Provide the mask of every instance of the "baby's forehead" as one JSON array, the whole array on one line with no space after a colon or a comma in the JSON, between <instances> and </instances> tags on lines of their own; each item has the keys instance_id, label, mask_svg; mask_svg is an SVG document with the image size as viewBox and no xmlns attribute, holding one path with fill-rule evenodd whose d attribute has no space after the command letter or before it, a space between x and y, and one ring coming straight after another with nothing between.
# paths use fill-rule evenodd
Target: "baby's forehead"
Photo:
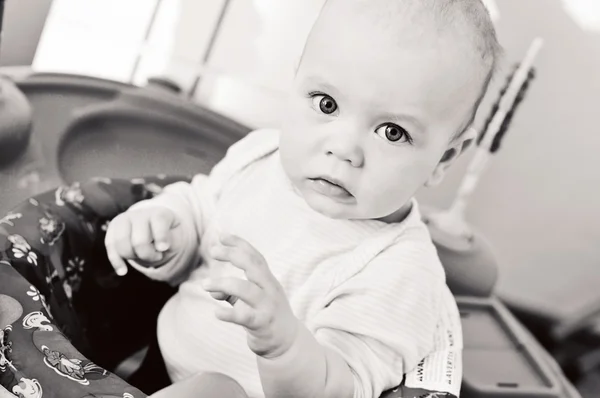
<instances>
[{"instance_id":1,"label":"baby's forehead","mask_svg":"<svg viewBox=\"0 0 600 398\"><path fill-rule=\"evenodd\" d=\"M334 25L347 24L357 24L361 27L377 27L391 29L390 33L408 26L416 28L420 27L419 31L437 31L441 33L438 28L443 28L445 24L445 19L440 17L439 12L435 12L438 7L434 5L447 0L439 0L432 2L432 0L327 0L316 22L323 22Z\"/></svg>"},{"instance_id":2,"label":"baby's forehead","mask_svg":"<svg viewBox=\"0 0 600 398\"><path fill-rule=\"evenodd\" d=\"M484 68L493 69L497 55L501 51L496 39L494 28L486 8L480 0L327 0L313 28L314 34L320 40L326 39L332 31L340 29L348 32L347 39L353 40L356 35L369 36L374 45L395 44L400 47L415 46L427 47L442 42L463 51L463 57L481 61Z\"/></svg>"},{"instance_id":3,"label":"baby's forehead","mask_svg":"<svg viewBox=\"0 0 600 398\"><path fill-rule=\"evenodd\" d=\"M371 69L381 69L392 68L409 58L418 62L430 62L426 69L412 71L416 73L447 73L450 77L454 71L463 71L468 69L471 76L475 77L484 67L473 54L473 50L469 40L440 25L435 19L427 15L425 8L412 5L420 1L426 2L430 0L397 1L383 0L328 0L307 41L302 61L309 57L311 66L318 68L329 59L333 57L347 61L347 68L363 64L362 60L366 58ZM408 3L412 6L398 7L399 3Z\"/></svg>"}]
</instances>

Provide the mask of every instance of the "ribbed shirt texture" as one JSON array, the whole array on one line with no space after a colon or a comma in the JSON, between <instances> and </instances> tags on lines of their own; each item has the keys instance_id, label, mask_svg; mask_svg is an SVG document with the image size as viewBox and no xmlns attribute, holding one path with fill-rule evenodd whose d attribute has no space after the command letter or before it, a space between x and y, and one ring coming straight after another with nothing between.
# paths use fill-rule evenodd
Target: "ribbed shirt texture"
<instances>
[{"instance_id":1,"label":"ribbed shirt texture","mask_svg":"<svg viewBox=\"0 0 600 398\"><path fill-rule=\"evenodd\" d=\"M384 390L400 385L404 374L417 371L417 365L427 356L462 347L459 315L455 301L446 284L444 271L425 225L421 220L417 202L413 200L411 213L402 222L390 224L374 220L337 220L328 218L310 208L287 178L279 159L277 130L257 130L232 146L225 157L208 176L199 174L189 183L178 183L168 186L161 195L140 205L157 205L169 207L182 219L186 234L185 250L169 263L157 269L137 268L152 278L180 284L178 293L164 306L158 321L158 339L171 379L177 381L200 372L221 372L234 378L243 386L250 397L264 397L255 356L247 346L245 330L240 326L220 321L214 315L215 307L230 305L212 298L200 285L202 278L230 275L244 276L230 264L213 261L207 252L221 230L237 235L251 243L266 259L272 272L282 284L295 315L301 320L320 343L337 351L347 362L354 376L355 397L377 398ZM430 385L430 389L449 391L448 385ZM461 373L452 376L459 386Z\"/></svg>"}]
</instances>

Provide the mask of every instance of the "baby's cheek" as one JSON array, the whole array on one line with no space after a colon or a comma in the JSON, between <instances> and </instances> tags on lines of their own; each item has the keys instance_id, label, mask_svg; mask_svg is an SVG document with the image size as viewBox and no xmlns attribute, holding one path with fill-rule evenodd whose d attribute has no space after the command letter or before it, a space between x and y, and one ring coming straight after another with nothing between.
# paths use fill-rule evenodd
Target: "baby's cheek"
<instances>
[{"instance_id":1,"label":"baby's cheek","mask_svg":"<svg viewBox=\"0 0 600 398\"><path fill-rule=\"evenodd\" d=\"M406 190L401 180L389 178L385 178L371 179L371 182L362 189L362 198L359 198L359 202L365 213L368 213L368 218L380 218L391 214L403 207L410 199L411 195Z\"/></svg>"},{"instance_id":2,"label":"baby's cheek","mask_svg":"<svg viewBox=\"0 0 600 398\"><path fill-rule=\"evenodd\" d=\"M288 102L285 112L281 119L284 126L289 127L300 125L305 123L314 116L315 112L313 108L306 103L304 103L305 97L300 100L293 100Z\"/></svg>"},{"instance_id":3,"label":"baby's cheek","mask_svg":"<svg viewBox=\"0 0 600 398\"><path fill-rule=\"evenodd\" d=\"M299 155L294 148L293 142L288 142L281 139L279 150L281 163L285 173L290 178L294 178L297 171L297 164L300 160L298 159Z\"/></svg>"}]
</instances>

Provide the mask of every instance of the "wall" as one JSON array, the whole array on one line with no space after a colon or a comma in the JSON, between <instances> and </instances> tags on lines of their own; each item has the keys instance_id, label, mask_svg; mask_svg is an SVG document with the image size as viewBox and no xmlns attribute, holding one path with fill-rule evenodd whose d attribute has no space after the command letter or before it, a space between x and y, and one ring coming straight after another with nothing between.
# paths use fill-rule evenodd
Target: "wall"
<instances>
[{"instance_id":1,"label":"wall","mask_svg":"<svg viewBox=\"0 0 600 398\"><path fill-rule=\"evenodd\" d=\"M600 137L597 116L600 94L600 32L585 31L566 14L560 1L532 0L525 2L502 0L499 4L502 15L499 26L500 37L511 60L523 53L534 36L540 35L547 41L538 64L538 75L506 141L505 146L476 195L477 205L472 208L471 217L487 234L497 247L503 268L502 288L506 294L519 298L529 298L541 307L557 311L566 316L585 303L600 300L598 285L600 278L600 169ZM600 16L597 2L587 2L590 15L594 11L598 22ZM585 5L585 1L564 0L571 3Z\"/></svg>"}]
</instances>

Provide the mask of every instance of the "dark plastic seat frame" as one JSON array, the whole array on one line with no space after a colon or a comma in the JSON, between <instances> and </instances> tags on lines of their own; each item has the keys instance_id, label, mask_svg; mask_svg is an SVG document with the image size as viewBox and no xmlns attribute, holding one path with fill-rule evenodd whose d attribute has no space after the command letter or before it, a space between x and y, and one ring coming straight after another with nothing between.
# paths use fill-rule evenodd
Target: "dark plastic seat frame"
<instances>
[{"instance_id":1,"label":"dark plastic seat frame","mask_svg":"<svg viewBox=\"0 0 600 398\"><path fill-rule=\"evenodd\" d=\"M172 287L149 280L133 270L125 277L118 277L109 265L104 247L105 228L110 220L138 201L153 197L163 186L176 181L187 180L191 177L161 176L130 180L106 179L100 178L59 188L36 196L22 203L0 221L0 252L3 260L9 262L14 270L39 290L46 299L55 324L81 353L106 369L114 369L120 362L145 346L155 332L156 317L162 305L172 292ZM474 287L471 295L460 281L452 280L454 273L447 269L449 287L461 290L456 297L462 314L465 343L464 357L465 363L461 397L580 398L554 361L531 335L493 295L491 288ZM531 366L530 372L536 380L530 383L525 374L518 381L503 379L519 366ZM8 238L15 235L21 236L29 245L29 252L15 256L14 243ZM385 393L382 397L393 398L402 396L402 387ZM498 337L495 341L485 338L492 335ZM444 252L440 249L440 255L444 263ZM32 256L36 257L36 264L31 263ZM509 351L515 355L504 355Z\"/></svg>"}]
</instances>

